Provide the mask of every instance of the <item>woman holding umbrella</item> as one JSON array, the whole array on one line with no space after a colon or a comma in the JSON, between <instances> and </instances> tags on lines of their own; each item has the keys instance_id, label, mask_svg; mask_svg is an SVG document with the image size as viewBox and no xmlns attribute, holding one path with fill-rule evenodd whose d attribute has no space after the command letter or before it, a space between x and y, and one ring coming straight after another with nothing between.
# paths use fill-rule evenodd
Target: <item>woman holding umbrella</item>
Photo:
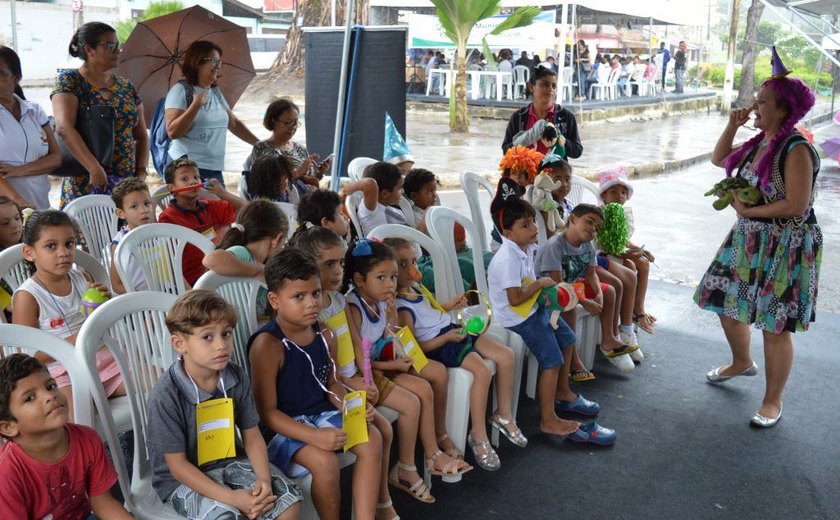
<instances>
[{"instance_id":1,"label":"woman holding umbrella","mask_svg":"<svg viewBox=\"0 0 840 520\"><path fill-rule=\"evenodd\" d=\"M216 179L224 186L222 171L224 167L226 130L229 130L241 140L253 145L259 140L233 113L220 89L215 87L222 68L222 49L215 43L203 40L192 42L185 52L181 68L186 81L174 84L167 94L165 104L166 130L172 140L168 154L174 159L186 155L197 163L202 180ZM191 103L186 103L189 97L186 89L191 89Z\"/></svg>"},{"instance_id":2,"label":"woman holding umbrella","mask_svg":"<svg viewBox=\"0 0 840 520\"><path fill-rule=\"evenodd\" d=\"M51 97L57 132L68 150L84 168L77 176L65 177L62 184L61 207L74 199L90 193L109 193L119 180L131 176L145 178L148 161L149 146L141 99L130 81L112 72L117 65L120 45L114 28L101 22L90 22L80 27L74 35L69 46L69 54L84 61L81 67L59 73ZM89 149L75 127L78 109L96 105L108 105L114 108L114 146L111 164L107 168L103 167Z\"/></svg>"}]
</instances>

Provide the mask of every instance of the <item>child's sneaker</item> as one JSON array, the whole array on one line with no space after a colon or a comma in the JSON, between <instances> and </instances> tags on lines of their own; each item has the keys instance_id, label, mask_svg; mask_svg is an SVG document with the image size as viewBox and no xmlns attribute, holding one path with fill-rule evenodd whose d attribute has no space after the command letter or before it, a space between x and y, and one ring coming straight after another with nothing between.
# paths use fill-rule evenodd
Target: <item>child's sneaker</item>
<instances>
[{"instance_id":1,"label":"child's sneaker","mask_svg":"<svg viewBox=\"0 0 840 520\"><path fill-rule=\"evenodd\" d=\"M640 348L638 338L635 332L620 332L619 335L621 342L624 344L630 345L632 347L636 347L636 349L628 354L634 363L641 363L644 359L644 355Z\"/></svg>"},{"instance_id":2,"label":"child's sneaker","mask_svg":"<svg viewBox=\"0 0 840 520\"><path fill-rule=\"evenodd\" d=\"M600 348L601 352L607 359L613 365L620 371L626 373L630 373L634 372L635 368L634 362L631 358L629 353L615 355L610 351Z\"/></svg>"}]
</instances>

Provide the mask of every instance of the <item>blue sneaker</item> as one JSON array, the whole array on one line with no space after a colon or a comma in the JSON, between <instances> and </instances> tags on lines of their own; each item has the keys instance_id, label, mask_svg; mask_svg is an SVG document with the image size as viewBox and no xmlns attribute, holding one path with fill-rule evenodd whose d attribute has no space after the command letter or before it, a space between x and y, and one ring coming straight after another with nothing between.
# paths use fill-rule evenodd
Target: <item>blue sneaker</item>
<instances>
[{"instance_id":1,"label":"blue sneaker","mask_svg":"<svg viewBox=\"0 0 840 520\"><path fill-rule=\"evenodd\" d=\"M596 416L600 410L600 405L593 401L588 400L579 394L575 400L570 402L568 401L555 400L555 408L556 412L576 413L580 415L589 416Z\"/></svg>"},{"instance_id":2,"label":"blue sneaker","mask_svg":"<svg viewBox=\"0 0 840 520\"><path fill-rule=\"evenodd\" d=\"M574 442L589 443L595 444L601 446L608 446L614 444L616 439L616 434L614 430L603 427L594 422L581 425L577 431L567 437L567 439Z\"/></svg>"}]
</instances>

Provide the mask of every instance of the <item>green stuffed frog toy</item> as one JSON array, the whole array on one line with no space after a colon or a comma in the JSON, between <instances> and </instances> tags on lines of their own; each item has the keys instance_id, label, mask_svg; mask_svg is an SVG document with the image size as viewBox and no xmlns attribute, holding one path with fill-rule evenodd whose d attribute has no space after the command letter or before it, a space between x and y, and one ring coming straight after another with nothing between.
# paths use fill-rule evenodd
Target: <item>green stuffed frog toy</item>
<instances>
[{"instance_id":1,"label":"green stuffed frog toy","mask_svg":"<svg viewBox=\"0 0 840 520\"><path fill-rule=\"evenodd\" d=\"M762 196L759 189L750 185L745 179L738 177L728 177L717 183L708 191L703 195L708 196L714 195L718 197L713 203L713 207L718 211L722 210L731 204L735 197L743 203L752 206L759 204L762 200Z\"/></svg>"}]
</instances>

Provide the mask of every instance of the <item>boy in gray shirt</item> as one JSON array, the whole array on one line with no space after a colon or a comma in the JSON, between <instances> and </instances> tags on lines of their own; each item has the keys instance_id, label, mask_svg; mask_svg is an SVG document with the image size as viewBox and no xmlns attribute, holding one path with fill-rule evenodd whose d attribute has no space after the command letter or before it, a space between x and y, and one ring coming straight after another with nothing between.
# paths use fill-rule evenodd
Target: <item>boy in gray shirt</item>
<instances>
[{"instance_id":1,"label":"boy in gray shirt","mask_svg":"<svg viewBox=\"0 0 840 520\"><path fill-rule=\"evenodd\" d=\"M215 292L193 289L179 297L167 315L166 324L172 336L172 347L182 355L159 379L150 396L147 443L153 468L153 486L163 501L171 504L178 514L191 518L214 519L235 518L298 519L300 492L279 470L269 464L266 446L258 427L259 421L248 378L243 369L229 362L232 349L232 330L236 322L236 311ZM242 442L236 434L234 426L240 430Z\"/></svg>"}]
</instances>

